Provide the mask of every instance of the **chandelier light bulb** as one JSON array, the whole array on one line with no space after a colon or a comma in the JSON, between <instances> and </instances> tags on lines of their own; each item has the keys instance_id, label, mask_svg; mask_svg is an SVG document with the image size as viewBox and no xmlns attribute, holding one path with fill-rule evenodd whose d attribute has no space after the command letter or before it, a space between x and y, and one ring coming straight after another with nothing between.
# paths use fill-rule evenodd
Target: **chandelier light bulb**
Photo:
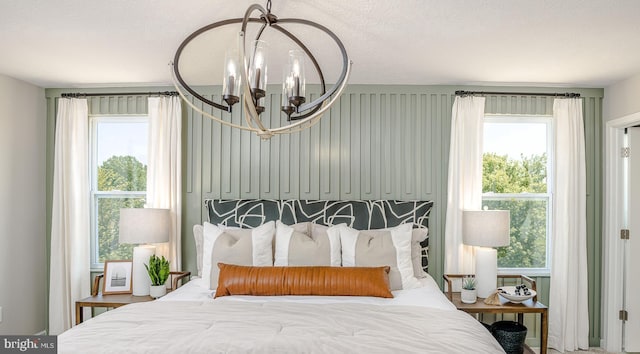
<instances>
[{"instance_id":1,"label":"chandelier light bulb","mask_svg":"<svg viewBox=\"0 0 640 354\"><path fill-rule=\"evenodd\" d=\"M264 111L263 99L266 95L267 75L267 52L268 46L266 42L261 40L254 40L251 47L252 49L250 59L248 72L251 94L255 108L257 113L260 114Z\"/></svg>"},{"instance_id":2,"label":"chandelier light bulb","mask_svg":"<svg viewBox=\"0 0 640 354\"><path fill-rule=\"evenodd\" d=\"M223 99L227 104L232 105L239 102L241 78L241 76L238 70L238 55L236 50L228 50L225 54L225 68L223 76Z\"/></svg>"},{"instance_id":3,"label":"chandelier light bulb","mask_svg":"<svg viewBox=\"0 0 640 354\"><path fill-rule=\"evenodd\" d=\"M305 87L304 52L299 50L290 50L289 53L288 67L289 75L287 79L291 81L287 84L291 88L288 93L288 99L291 104L296 107L296 109L306 101L305 92Z\"/></svg>"},{"instance_id":4,"label":"chandelier light bulb","mask_svg":"<svg viewBox=\"0 0 640 354\"><path fill-rule=\"evenodd\" d=\"M283 68L283 80L281 100L281 109L287 116L288 120L290 120L291 115L297 110L290 101L290 99L293 95L294 78L292 73L287 68Z\"/></svg>"}]
</instances>

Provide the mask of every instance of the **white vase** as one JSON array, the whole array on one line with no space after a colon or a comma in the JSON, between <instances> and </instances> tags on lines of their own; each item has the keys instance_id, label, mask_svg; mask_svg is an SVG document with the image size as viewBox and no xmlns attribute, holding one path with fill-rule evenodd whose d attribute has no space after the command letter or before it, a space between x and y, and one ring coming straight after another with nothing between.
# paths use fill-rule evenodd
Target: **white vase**
<instances>
[{"instance_id":1,"label":"white vase","mask_svg":"<svg viewBox=\"0 0 640 354\"><path fill-rule=\"evenodd\" d=\"M151 285L150 288L150 296L154 298L158 298L164 296L166 293L166 288L164 284L162 285L156 285L158 286Z\"/></svg>"},{"instance_id":2,"label":"white vase","mask_svg":"<svg viewBox=\"0 0 640 354\"><path fill-rule=\"evenodd\" d=\"M477 298L477 290L475 289L471 290L465 289L461 289L461 301L464 303L471 304L476 302Z\"/></svg>"}]
</instances>

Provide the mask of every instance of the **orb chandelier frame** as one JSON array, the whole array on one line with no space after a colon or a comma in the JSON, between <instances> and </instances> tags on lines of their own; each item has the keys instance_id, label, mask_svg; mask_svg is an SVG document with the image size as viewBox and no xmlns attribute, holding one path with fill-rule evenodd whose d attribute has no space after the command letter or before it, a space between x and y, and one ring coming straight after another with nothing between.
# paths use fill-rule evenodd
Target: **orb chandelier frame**
<instances>
[{"instance_id":1,"label":"orb chandelier frame","mask_svg":"<svg viewBox=\"0 0 640 354\"><path fill-rule=\"evenodd\" d=\"M266 9L257 4L250 5L242 18L229 19L213 23L196 30L183 41L176 51L171 67L173 83L178 93L191 108L203 115L227 126L253 132L263 139L268 139L278 134L287 134L303 130L316 124L322 116L336 101L345 89L351 71L352 63L341 40L331 31L324 26L308 20L292 18L280 19L271 13L271 0L267 0ZM283 34L296 44L311 62L320 80L321 95L311 102L306 103L306 98L299 95L300 89L299 77L283 77L283 96L281 109L287 116L289 124L272 128L266 127L259 116L265 109L260 105L260 101L265 95L265 91L259 87L260 73L255 57L261 37L266 28L272 28ZM204 33L222 26L232 25L241 23L241 29L237 36L237 46L240 80L232 75L223 77L223 100L228 104L217 103L204 97L186 83L179 71L180 57L185 47L193 40ZM336 83L327 91L324 76L317 61L307 46L289 31L279 25L288 23L306 25L323 31L335 42L342 56L342 70ZM186 96L184 90L203 103L223 111L232 112L232 106L241 100L233 91L237 90L233 83L239 83L242 99L246 124L236 124L213 115L192 103ZM246 29L249 22L261 24L256 36L253 48L253 57L248 60L246 54ZM261 14L258 18L250 16L256 11ZM302 76L302 91L304 94L304 76ZM297 90L293 94L292 87Z\"/></svg>"}]
</instances>

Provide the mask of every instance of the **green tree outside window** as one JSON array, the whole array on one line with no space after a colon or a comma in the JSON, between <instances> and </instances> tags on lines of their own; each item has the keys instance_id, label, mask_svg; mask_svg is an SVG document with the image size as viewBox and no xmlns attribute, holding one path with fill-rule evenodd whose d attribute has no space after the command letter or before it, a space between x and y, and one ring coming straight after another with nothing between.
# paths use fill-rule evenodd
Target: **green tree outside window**
<instances>
[{"instance_id":1,"label":"green tree outside window","mask_svg":"<svg viewBox=\"0 0 640 354\"><path fill-rule=\"evenodd\" d=\"M510 246L498 248L498 266L504 268L546 268L547 216L548 201L545 197L535 198L500 198L501 193L519 194L524 193L547 193L547 154L528 156L521 156L520 160L512 159L505 155L498 155L494 153L484 153L483 158L483 205L493 210L510 210L511 223Z\"/></svg>"},{"instance_id":2,"label":"green tree outside window","mask_svg":"<svg viewBox=\"0 0 640 354\"><path fill-rule=\"evenodd\" d=\"M126 244L119 244L119 212L121 208L142 208L146 201L144 197L126 198L109 196L111 197L98 198L97 211L98 218L97 222L98 230L98 246L99 262L116 259L131 259L134 245ZM146 177L147 167L132 156L113 156L104 162L98 169L98 191L146 191Z\"/></svg>"}]
</instances>

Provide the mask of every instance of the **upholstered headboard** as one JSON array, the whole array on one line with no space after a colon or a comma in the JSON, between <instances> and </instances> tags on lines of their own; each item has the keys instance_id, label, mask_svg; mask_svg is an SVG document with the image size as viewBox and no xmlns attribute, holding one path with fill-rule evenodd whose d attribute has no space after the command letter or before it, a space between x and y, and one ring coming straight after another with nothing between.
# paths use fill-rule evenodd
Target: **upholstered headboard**
<instances>
[{"instance_id":1,"label":"upholstered headboard","mask_svg":"<svg viewBox=\"0 0 640 354\"><path fill-rule=\"evenodd\" d=\"M403 223L413 223L415 227L428 227L430 211L433 205L433 201L406 201L384 200L345 201L309 200L229 200L207 199L205 203L210 223L249 228L256 227L268 221L279 220L289 225L301 222L311 222L328 226L343 223L347 223L350 227L361 230L386 228L396 226ZM422 243L423 267L426 271L428 263L428 238Z\"/></svg>"}]
</instances>

